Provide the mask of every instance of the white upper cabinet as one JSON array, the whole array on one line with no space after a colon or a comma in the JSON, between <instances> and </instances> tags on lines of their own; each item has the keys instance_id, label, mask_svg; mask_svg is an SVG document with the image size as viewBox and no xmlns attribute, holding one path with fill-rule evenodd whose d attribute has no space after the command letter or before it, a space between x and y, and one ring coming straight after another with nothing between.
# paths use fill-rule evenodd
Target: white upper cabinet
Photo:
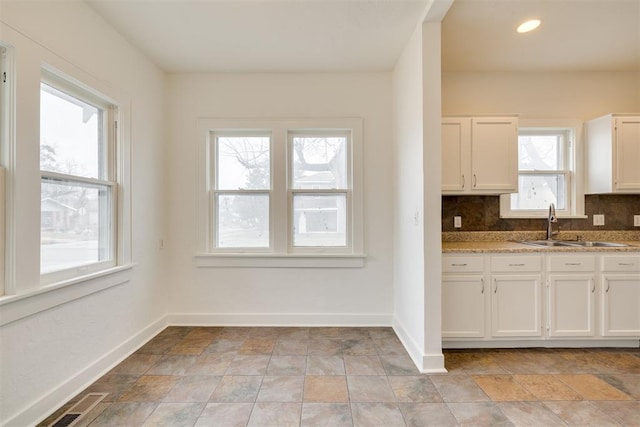
<instances>
[{"instance_id":1,"label":"white upper cabinet","mask_svg":"<svg viewBox=\"0 0 640 427\"><path fill-rule=\"evenodd\" d=\"M610 114L587 122L586 126L587 136L587 171L586 194L617 193L640 193L640 115L620 115Z\"/></svg>"},{"instance_id":2,"label":"white upper cabinet","mask_svg":"<svg viewBox=\"0 0 640 427\"><path fill-rule=\"evenodd\" d=\"M505 117L444 117L442 123L442 193L447 194L500 194L516 192L518 184L517 155L518 121L514 115Z\"/></svg>"}]
</instances>

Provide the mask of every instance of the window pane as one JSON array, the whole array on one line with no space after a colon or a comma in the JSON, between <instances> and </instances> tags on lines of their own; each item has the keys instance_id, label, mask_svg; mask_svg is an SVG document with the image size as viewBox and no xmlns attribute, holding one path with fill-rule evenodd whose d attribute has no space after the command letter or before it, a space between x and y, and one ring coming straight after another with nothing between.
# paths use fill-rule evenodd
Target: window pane
<instances>
[{"instance_id":1,"label":"window pane","mask_svg":"<svg viewBox=\"0 0 640 427\"><path fill-rule=\"evenodd\" d=\"M217 189L227 190L248 189L271 189L270 174L270 138L265 136L255 137L217 137L217 151L218 165L217 170Z\"/></svg>"},{"instance_id":2,"label":"window pane","mask_svg":"<svg viewBox=\"0 0 640 427\"><path fill-rule=\"evenodd\" d=\"M224 248L263 247L269 247L269 196L265 194L251 195L217 195L217 247Z\"/></svg>"},{"instance_id":3,"label":"window pane","mask_svg":"<svg viewBox=\"0 0 640 427\"><path fill-rule=\"evenodd\" d=\"M518 138L519 170L557 170L562 169L561 149L562 139L559 135L520 135Z\"/></svg>"},{"instance_id":4,"label":"window pane","mask_svg":"<svg viewBox=\"0 0 640 427\"><path fill-rule=\"evenodd\" d=\"M300 247L346 247L347 206L345 193L337 195L294 195L293 204L294 213L293 222L293 245Z\"/></svg>"},{"instance_id":5,"label":"window pane","mask_svg":"<svg viewBox=\"0 0 640 427\"><path fill-rule=\"evenodd\" d=\"M110 187L101 185L89 185L67 182L63 183L44 179L41 184L41 274L113 259L111 248L111 226L112 216Z\"/></svg>"},{"instance_id":6,"label":"window pane","mask_svg":"<svg viewBox=\"0 0 640 427\"><path fill-rule=\"evenodd\" d=\"M346 136L333 136L331 137L293 137L293 188L300 189L344 189L348 188L346 144Z\"/></svg>"},{"instance_id":7,"label":"window pane","mask_svg":"<svg viewBox=\"0 0 640 427\"><path fill-rule=\"evenodd\" d=\"M562 174L528 174L519 176L519 193L511 195L511 205L512 209L534 210L541 210L548 209L550 203L554 203L557 209L566 210L565 183L565 176Z\"/></svg>"},{"instance_id":8,"label":"window pane","mask_svg":"<svg viewBox=\"0 0 640 427\"><path fill-rule=\"evenodd\" d=\"M41 88L40 117L40 166L41 170L99 179L106 179L104 168L101 163L104 159L101 129L102 111L96 107L42 83Z\"/></svg>"}]
</instances>

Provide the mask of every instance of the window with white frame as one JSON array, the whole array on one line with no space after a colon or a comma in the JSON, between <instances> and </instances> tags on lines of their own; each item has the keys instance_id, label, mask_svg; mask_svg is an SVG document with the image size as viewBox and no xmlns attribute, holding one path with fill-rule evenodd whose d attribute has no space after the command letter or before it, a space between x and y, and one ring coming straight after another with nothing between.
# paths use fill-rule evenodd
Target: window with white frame
<instances>
[{"instance_id":1,"label":"window with white frame","mask_svg":"<svg viewBox=\"0 0 640 427\"><path fill-rule=\"evenodd\" d=\"M8 48L0 44L0 296L4 295L5 291L6 270L5 251L6 243L7 239L6 226L7 193L6 188L6 173L8 154L8 147L10 138L9 133L12 109L10 98L10 87L12 76L9 70L9 53Z\"/></svg>"},{"instance_id":2,"label":"window with white frame","mask_svg":"<svg viewBox=\"0 0 640 427\"><path fill-rule=\"evenodd\" d=\"M116 155L116 107L96 95L48 73L44 73L40 91L40 122L41 222L40 269L44 283L86 274L116 265L117 208Z\"/></svg>"},{"instance_id":3,"label":"window with white frame","mask_svg":"<svg viewBox=\"0 0 640 427\"><path fill-rule=\"evenodd\" d=\"M577 169L576 160L576 134L573 128L538 127L532 128L524 127L519 129L518 144L518 193L501 196L501 217L538 217L547 215L550 204L554 203L558 216L579 216L585 202L581 200L581 189L576 178Z\"/></svg>"},{"instance_id":4,"label":"window with white frame","mask_svg":"<svg viewBox=\"0 0 640 427\"><path fill-rule=\"evenodd\" d=\"M324 120L222 121L213 119L202 122L209 162L205 167L208 184L205 220L208 239L202 243L204 252L212 254L237 255L266 254L279 257L298 254L313 255L362 255L362 194L361 123L360 119Z\"/></svg>"}]
</instances>

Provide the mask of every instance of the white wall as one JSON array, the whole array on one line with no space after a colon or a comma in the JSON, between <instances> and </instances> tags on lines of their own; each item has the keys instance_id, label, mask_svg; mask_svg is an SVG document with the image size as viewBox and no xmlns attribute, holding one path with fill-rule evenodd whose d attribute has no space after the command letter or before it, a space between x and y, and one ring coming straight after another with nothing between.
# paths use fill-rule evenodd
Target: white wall
<instances>
[{"instance_id":1,"label":"white wall","mask_svg":"<svg viewBox=\"0 0 640 427\"><path fill-rule=\"evenodd\" d=\"M444 357L442 351L441 318L442 304L441 293L442 283L441 270L442 266L441 225L441 170L442 166L441 139L442 106L441 57L441 19L434 18L434 20L425 22L422 27L423 71L423 121L424 125L423 140L423 173L424 238L424 268L425 340L422 372L444 372Z\"/></svg>"},{"instance_id":2,"label":"white wall","mask_svg":"<svg viewBox=\"0 0 640 427\"><path fill-rule=\"evenodd\" d=\"M225 74L171 75L169 81L170 152L169 193L170 235L166 245L170 254L172 322L199 324L342 324L355 325L390 324L393 309L392 274L392 174L389 160L392 155L391 106L391 73L349 74ZM308 117L362 117L364 125L365 249L367 256L364 268L196 268L193 258L197 250L197 152L198 144L204 144L197 133L197 118L303 118Z\"/></svg>"},{"instance_id":3,"label":"white wall","mask_svg":"<svg viewBox=\"0 0 640 427\"><path fill-rule=\"evenodd\" d=\"M424 322L424 240L423 180L423 106L422 27L418 26L405 48L393 72L393 106L395 153L394 160L394 278L394 327L417 365L421 368L425 337Z\"/></svg>"},{"instance_id":4,"label":"white wall","mask_svg":"<svg viewBox=\"0 0 640 427\"><path fill-rule=\"evenodd\" d=\"M132 181L132 257L135 267L116 276L122 284L57 305L56 301L74 290L73 286L8 303L0 305L0 315L4 320L19 307L29 310L35 305L40 306L33 315L9 322L0 328L0 411L2 422L11 425L28 425L47 415L163 326L158 322L166 311L164 290L163 253L159 251L157 242L165 231L165 146L164 111L166 86L164 74L143 57L82 2L20 2L2 1L0 39L15 46L17 83L16 92L16 164L11 173L15 197L16 281L10 293L25 294L39 287L39 154L38 120L40 67L44 63L54 63L78 79L98 85L105 92L123 94L130 101Z\"/></svg>"},{"instance_id":5,"label":"white wall","mask_svg":"<svg viewBox=\"0 0 640 427\"><path fill-rule=\"evenodd\" d=\"M442 85L443 97L443 115L462 114L497 114L514 113L527 118L575 118L586 120L614 112L627 113L640 111L640 72L566 72L562 73L506 72L444 72Z\"/></svg>"}]
</instances>

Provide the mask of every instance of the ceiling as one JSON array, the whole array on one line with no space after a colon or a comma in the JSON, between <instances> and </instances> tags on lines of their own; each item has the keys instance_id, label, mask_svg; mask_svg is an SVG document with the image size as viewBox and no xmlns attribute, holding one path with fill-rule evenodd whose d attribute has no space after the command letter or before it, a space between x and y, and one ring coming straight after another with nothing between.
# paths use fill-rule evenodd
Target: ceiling
<instances>
[{"instance_id":1,"label":"ceiling","mask_svg":"<svg viewBox=\"0 0 640 427\"><path fill-rule=\"evenodd\" d=\"M455 0L443 21L443 69L449 70L500 71L640 71L640 0ZM541 26L531 33L519 34L514 30L523 20L537 17L542 20Z\"/></svg>"},{"instance_id":2,"label":"ceiling","mask_svg":"<svg viewBox=\"0 0 640 427\"><path fill-rule=\"evenodd\" d=\"M169 72L282 72L391 70L422 15L428 0L163 0L84 0L130 42L144 52L154 63Z\"/></svg>"},{"instance_id":3,"label":"ceiling","mask_svg":"<svg viewBox=\"0 0 640 427\"><path fill-rule=\"evenodd\" d=\"M85 0L99 15L166 72L314 72L391 70L431 0ZM443 69L453 71L619 71L640 70L640 0L455 0L442 24ZM544 22L537 31L522 35L516 33L515 28L522 19L538 16Z\"/></svg>"}]
</instances>

